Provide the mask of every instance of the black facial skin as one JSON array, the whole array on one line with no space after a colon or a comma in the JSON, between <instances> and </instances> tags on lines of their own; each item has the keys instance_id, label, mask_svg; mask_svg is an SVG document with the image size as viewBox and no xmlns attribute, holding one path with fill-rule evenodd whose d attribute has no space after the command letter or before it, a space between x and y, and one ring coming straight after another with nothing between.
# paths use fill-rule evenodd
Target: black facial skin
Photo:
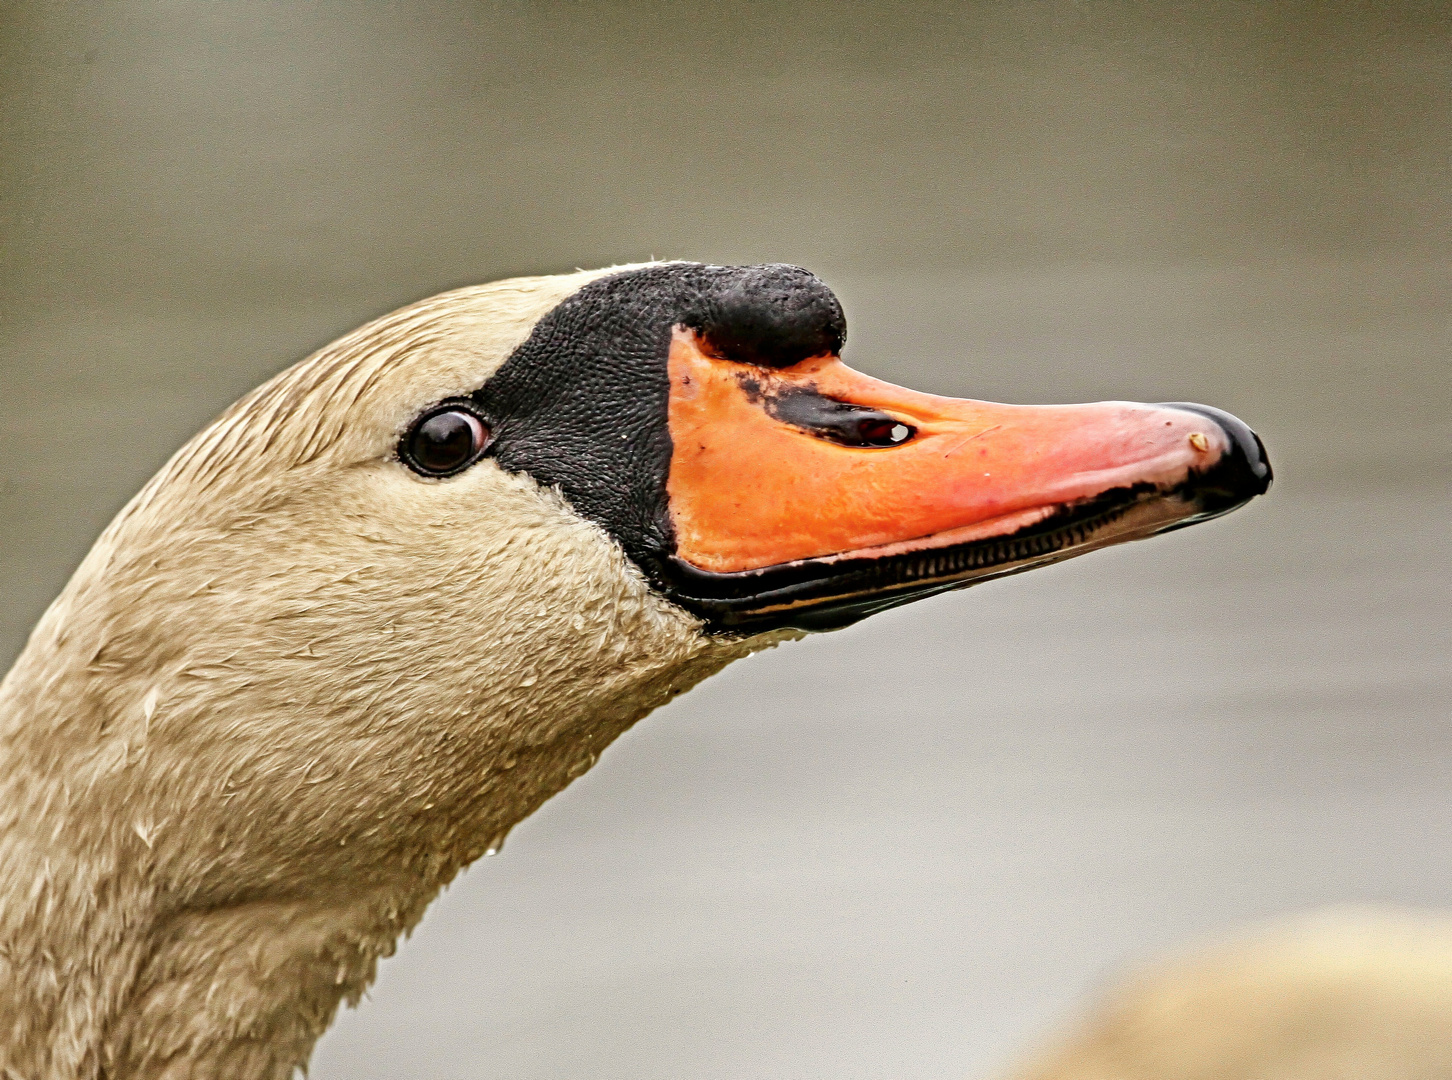
<instances>
[{"instance_id":1,"label":"black facial skin","mask_svg":"<svg viewBox=\"0 0 1452 1080\"><path fill-rule=\"evenodd\" d=\"M528 339L471 398L494 438L487 451L503 467L559 488L576 512L604 528L663 595L705 620L708 632L757 633L783 626L820 631L846 625L877 611L964 584L963 575L982 576L994 566L1051 555L1075 544L1122 513L1146 492L1134 487L1110 491L1010 536L888 558L812 559L740 573L704 572L676 556L666 488L671 459L668 360L673 327L693 328L708 353L763 368L786 368L808 358L840 352L846 334L842 308L826 285L802 268L780 265L730 267L677 263L626 271L594 280L541 318ZM912 430L888 415L802 389L768 393L747 376L742 388L776 418L820 437L854 446L891 447L912 438ZM1258 439L1238 419L1203 406L1176 406L1198 412L1225 428L1235 449L1206 474L1189 479L1182 494L1199 512L1183 524L1229 511L1270 486L1270 469Z\"/></svg>"},{"instance_id":2,"label":"black facial skin","mask_svg":"<svg viewBox=\"0 0 1452 1080\"><path fill-rule=\"evenodd\" d=\"M764 367L787 367L809 357L839 352L846 334L842 307L825 284L804 269L782 265L727 267L682 263L653 266L604 277L583 287L540 320L527 340L473 397L493 433L492 453L507 470L527 473L544 485L558 485L575 511L605 528L658 588L670 595L674 541L665 491L672 453L668 424L668 357L673 328L681 324L697 331L705 347L717 356Z\"/></svg>"}]
</instances>

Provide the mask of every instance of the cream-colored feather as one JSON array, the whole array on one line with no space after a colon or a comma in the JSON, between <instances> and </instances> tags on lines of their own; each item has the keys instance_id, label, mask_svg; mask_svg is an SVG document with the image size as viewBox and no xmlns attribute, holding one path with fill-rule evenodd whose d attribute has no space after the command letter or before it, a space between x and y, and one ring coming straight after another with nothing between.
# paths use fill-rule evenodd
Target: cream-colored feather
<instances>
[{"instance_id":1,"label":"cream-colored feather","mask_svg":"<svg viewBox=\"0 0 1452 1080\"><path fill-rule=\"evenodd\" d=\"M1452 917L1390 911L1332 910L1278 923L1143 970L1110 993L1070 1034L1009 1076L1013 1080L1452 1080Z\"/></svg>"},{"instance_id":2,"label":"cream-colored feather","mask_svg":"<svg viewBox=\"0 0 1452 1080\"><path fill-rule=\"evenodd\" d=\"M113 521L38 626L0 691L0 1075L8 1078L285 1077L301 1064L343 1000L353 1001L444 884L573 778L634 721L730 661L783 636L734 641L700 635L696 620L657 597L606 534L569 511L558 495L489 461L446 483L425 481L391 460L400 432L427 403L477 388L528 334L536 319L602 271L498 283L444 294L387 316L341 339L252 392L186 445Z\"/></svg>"}]
</instances>

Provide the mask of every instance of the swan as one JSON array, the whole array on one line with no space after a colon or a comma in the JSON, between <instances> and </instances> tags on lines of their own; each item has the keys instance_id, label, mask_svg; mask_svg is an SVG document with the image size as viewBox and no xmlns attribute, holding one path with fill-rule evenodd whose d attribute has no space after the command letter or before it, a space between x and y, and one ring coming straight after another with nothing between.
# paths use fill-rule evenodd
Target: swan
<instances>
[{"instance_id":1,"label":"swan","mask_svg":"<svg viewBox=\"0 0 1452 1080\"><path fill-rule=\"evenodd\" d=\"M1235 417L1198 404L1017 406L935 397L879 382L841 364L845 319L833 292L805 269L778 265L727 267L678 262L641 264L463 288L403 308L348 334L249 393L186 444L114 518L36 627L0 689L0 1076L28 1078L286 1077L303 1065L342 1001L353 1003L441 888L577 775L636 720L738 657L914 599L1216 517L1267 490L1271 472L1259 439Z\"/></svg>"},{"instance_id":2,"label":"swan","mask_svg":"<svg viewBox=\"0 0 1452 1080\"><path fill-rule=\"evenodd\" d=\"M1154 963L1122 980L1075 1027L1021 1065L1004 1074L1004 1080L1447 1080L1452 1077L1452 919L1443 914L1355 908L1319 911L1280 920Z\"/></svg>"}]
</instances>

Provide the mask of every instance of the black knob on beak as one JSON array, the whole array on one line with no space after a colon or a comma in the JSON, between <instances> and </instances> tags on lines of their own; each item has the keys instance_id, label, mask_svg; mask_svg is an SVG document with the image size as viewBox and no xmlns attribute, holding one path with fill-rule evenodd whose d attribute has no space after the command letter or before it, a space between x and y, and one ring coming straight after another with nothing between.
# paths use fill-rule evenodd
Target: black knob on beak
<instances>
[{"instance_id":1,"label":"black knob on beak","mask_svg":"<svg viewBox=\"0 0 1452 1080\"><path fill-rule=\"evenodd\" d=\"M1225 432L1230 448L1217 462L1193 480L1190 488L1201 505L1204 517L1217 516L1239 507L1252 498L1265 493L1271 485L1273 474L1263 442L1244 422L1227 412L1200 403L1162 403L1161 407L1172 408L1196 414L1213 422Z\"/></svg>"}]
</instances>

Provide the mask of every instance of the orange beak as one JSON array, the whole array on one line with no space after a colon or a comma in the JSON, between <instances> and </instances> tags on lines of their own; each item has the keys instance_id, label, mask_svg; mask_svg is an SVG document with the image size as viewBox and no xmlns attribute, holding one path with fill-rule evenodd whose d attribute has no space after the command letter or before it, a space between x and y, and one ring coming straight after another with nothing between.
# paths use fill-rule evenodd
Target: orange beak
<instances>
[{"instance_id":1,"label":"orange beak","mask_svg":"<svg viewBox=\"0 0 1452 1080\"><path fill-rule=\"evenodd\" d=\"M925 395L862 375L832 356L819 356L780 370L739 363L711 355L691 330L676 328L669 353L669 428L673 445L667 487L678 574L695 592L714 594L741 623L796 607L835 610L824 628L945 587L956 587L1221 513L1266 489L1271 475L1258 440L1232 416L1199 407L1110 402L1049 406L1006 405Z\"/></svg>"}]
</instances>

